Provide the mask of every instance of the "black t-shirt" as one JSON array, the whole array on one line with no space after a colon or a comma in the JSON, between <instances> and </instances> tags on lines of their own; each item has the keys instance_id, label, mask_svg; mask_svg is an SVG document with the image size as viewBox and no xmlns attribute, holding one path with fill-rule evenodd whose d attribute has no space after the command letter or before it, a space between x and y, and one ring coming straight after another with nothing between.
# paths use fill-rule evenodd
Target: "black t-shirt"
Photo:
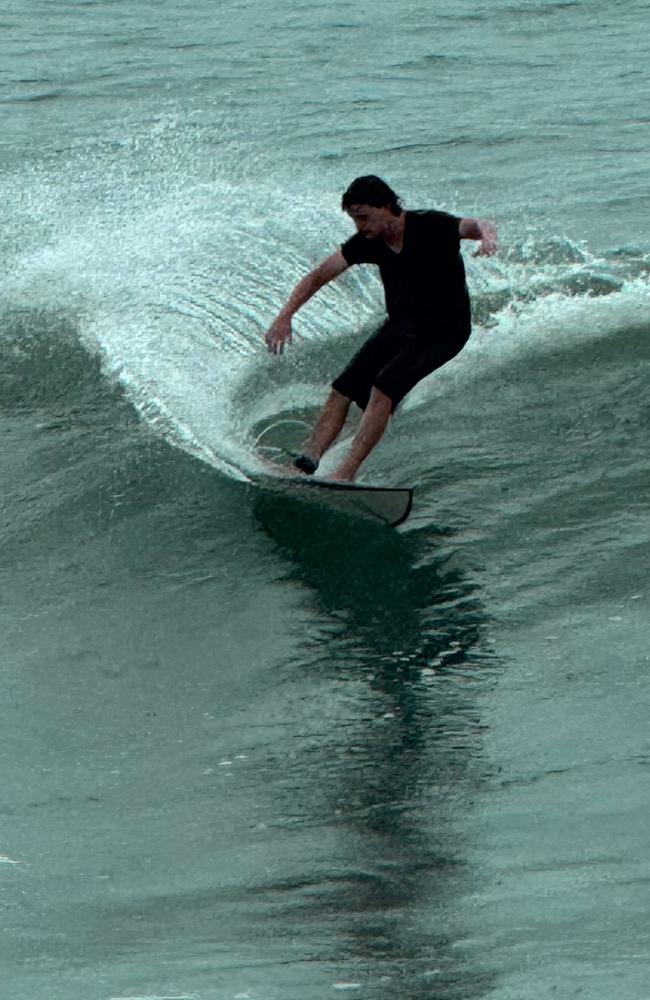
<instances>
[{"instance_id":1,"label":"black t-shirt","mask_svg":"<svg viewBox=\"0 0 650 1000\"><path fill-rule=\"evenodd\" d=\"M398 253L392 251L382 238L368 239L358 232L342 245L341 250L348 264L372 263L378 265L384 288L387 312L391 319L411 318L418 326L437 327L441 324L468 331L470 323L470 306L463 261L460 251L459 217L444 212L430 211L405 211L405 225L402 251Z\"/></svg>"}]
</instances>

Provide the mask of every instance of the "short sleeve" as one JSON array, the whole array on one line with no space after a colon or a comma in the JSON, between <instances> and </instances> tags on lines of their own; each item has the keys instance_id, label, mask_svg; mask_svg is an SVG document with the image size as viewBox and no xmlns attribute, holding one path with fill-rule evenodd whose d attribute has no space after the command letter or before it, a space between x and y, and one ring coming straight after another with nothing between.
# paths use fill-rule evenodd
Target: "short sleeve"
<instances>
[{"instance_id":1,"label":"short sleeve","mask_svg":"<svg viewBox=\"0 0 650 1000\"><path fill-rule=\"evenodd\" d=\"M372 263L376 262L376 258L372 251L372 241L368 240L361 233L357 233L341 245L341 251L348 265L364 263Z\"/></svg>"},{"instance_id":2,"label":"short sleeve","mask_svg":"<svg viewBox=\"0 0 650 1000\"><path fill-rule=\"evenodd\" d=\"M461 217L442 211L432 211L427 213L434 227L434 234L448 240L452 243L460 245L460 227Z\"/></svg>"}]
</instances>

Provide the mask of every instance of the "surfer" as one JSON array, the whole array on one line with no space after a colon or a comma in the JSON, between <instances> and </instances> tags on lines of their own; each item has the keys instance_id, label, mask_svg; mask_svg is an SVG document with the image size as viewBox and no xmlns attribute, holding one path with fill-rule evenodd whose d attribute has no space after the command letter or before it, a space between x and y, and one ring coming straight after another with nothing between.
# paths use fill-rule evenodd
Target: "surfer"
<instances>
[{"instance_id":1,"label":"surfer","mask_svg":"<svg viewBox=\"0 0 650 1000\"><path fill-rule=\"evenodd\" d=\"M277 355L292 338L292 318L296 311L327 283L355 264L370 263L378 266L384 288L387 320L374 332L332 384L330 394L301 455L295 459L295 467L307 474L314 474L323 455L338 437L353 401L364 413L346 456L328 478L353 482L361 464L381 438L397 405L417 382L455 357L467 342L471 328L470 304L460 246L461 239L480 241L475 256L496 253L496 230L491 223L432 210L420 211L404 210L396 193L379 177L372 175L356 178L342 196L342 208L356 225L357 233L311 271L297 285L264 337L269 351Z\"/></svg>"}]
</instances>

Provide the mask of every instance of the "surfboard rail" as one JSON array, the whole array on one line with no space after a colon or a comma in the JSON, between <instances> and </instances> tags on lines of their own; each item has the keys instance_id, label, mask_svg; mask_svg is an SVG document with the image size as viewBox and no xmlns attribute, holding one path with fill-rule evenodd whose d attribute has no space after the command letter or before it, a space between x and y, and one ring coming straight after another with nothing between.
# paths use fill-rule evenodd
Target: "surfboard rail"
<instances>
[{"instance_id":1,"label":"surfboard rail","mask_svg":"<svg viewBox=\"0 0 650 1000\"><path fill-rule=\"evenodd\" d=\"M360 516L381 522L391 527L396 527L404 522L411 512L413 501L413 487L387 487L327 480L303 476L269 475L256 477L259 484L273 491L300 499L311 500L346 514Z\"/></svg>"}]
</instances>

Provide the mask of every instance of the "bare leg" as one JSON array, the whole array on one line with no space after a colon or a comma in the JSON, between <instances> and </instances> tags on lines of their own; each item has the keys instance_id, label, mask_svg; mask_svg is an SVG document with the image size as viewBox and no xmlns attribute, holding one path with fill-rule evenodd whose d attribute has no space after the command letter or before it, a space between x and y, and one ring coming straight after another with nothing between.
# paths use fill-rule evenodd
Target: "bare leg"
<instances>
[{"instance_id":1,"label":"bare leg","mask_svg":"<svg viewBox=\"0 0 650 1000\"><path fill-rule=\"evenodd\" d=\"M377 388L373 387L368 405L365 410L358 429L347 454L342 462L329 478L336 480L353 481L361 464L381 438L389 421L392 411L393 404L391 399Z\"/></svg>"},{"instance_id":2,"label":"bare leg","mask_svg":"<svg viewBox=\"0 0 650 1000\"><path fill-rule=\"evenodd\" d=\"M336 390L332 389L323 409L304 448L305 454L317 462L336 439L345 423L351 401Z\"/></svg>"}]
</instances>

